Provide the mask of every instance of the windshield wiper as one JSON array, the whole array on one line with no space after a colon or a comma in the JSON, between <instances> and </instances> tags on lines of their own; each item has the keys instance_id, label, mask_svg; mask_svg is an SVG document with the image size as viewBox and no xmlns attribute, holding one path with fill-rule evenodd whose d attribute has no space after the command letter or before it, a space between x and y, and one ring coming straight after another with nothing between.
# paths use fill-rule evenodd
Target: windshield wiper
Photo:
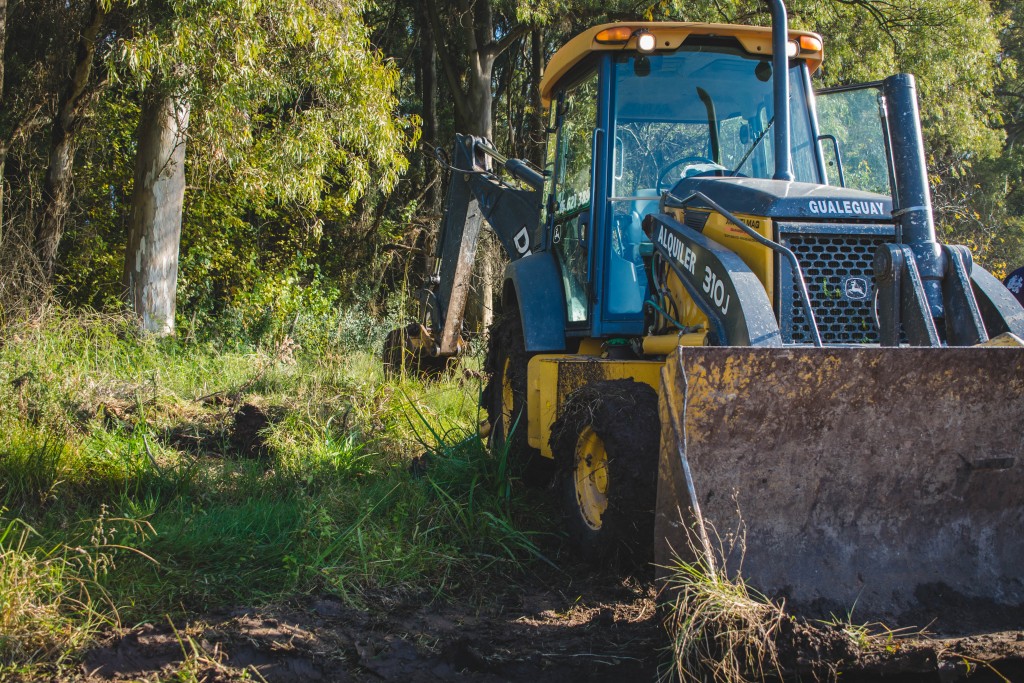
<instances>
[{"instance_id":1,"label":"windshield wiper","mask_svg":"<svg viewBox=\"0 0 1024 683\"><path fill-rule=\"evenodd\" d=\"M731 171L734 175L740 170L749 157L765 137L774 123L775 117L773 116L769 121L767 125L743 156L737 166Z\"/></svg>"}]
</instances>

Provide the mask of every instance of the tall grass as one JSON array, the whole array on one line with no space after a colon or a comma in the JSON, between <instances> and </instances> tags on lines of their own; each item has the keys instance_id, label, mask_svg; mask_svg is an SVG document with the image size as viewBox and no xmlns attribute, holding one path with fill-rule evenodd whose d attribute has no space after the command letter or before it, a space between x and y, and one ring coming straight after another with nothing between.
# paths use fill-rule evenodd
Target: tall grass
<instances>
[{"instance_id":1,"label":"tall grass","mask_svg":"<svg viewBox=\"0 0 1024 683\"><path fill-rule=\"evenodd\" d=\"M138 621L231 605L250 605L312 593L331 593L358 605L377 592L443 594L489 572L508 570L540 556L531 536L523 531L525 511L515 502L503 457L492 457L475 432L480 381L456 374L425 385L412 376L385 382L374 349L342 339L311 352L289 345L221 351L205 343L139 338L129 321L115 317L58 314L9 326L0 343L0 528L8 528L2 547L5 577L20 584L19 599L3 602L4 616L26 633L65 633L61 640L26 635L1 646L9 664L55 660L80 650L96 630L120 618ZM241 405L262 416L258 454L238 447L236 420ZM90 541L102 520L102 539Z\"/></svg>"},{"instance_id":2,"label":"tall grass","mask_svg":"<svg viewBox=\"0 0 1024 683\"><path fill-rule=\"evenodd\" d=\"M102 578L115 568L118 556L131 550L111 540L117 525L125 521L139 537L147 535L147 526L133 521L107 518L103 515L85 525L87 537L79 535L80 524L66 535L66 542L30 542L40 535L20 519L9 520L0 530L0 674L13 669L23 669L37 663L58 664L88 642L100 630L118 623L117 609L102 586Z\"/></svg>"}]
</instances>

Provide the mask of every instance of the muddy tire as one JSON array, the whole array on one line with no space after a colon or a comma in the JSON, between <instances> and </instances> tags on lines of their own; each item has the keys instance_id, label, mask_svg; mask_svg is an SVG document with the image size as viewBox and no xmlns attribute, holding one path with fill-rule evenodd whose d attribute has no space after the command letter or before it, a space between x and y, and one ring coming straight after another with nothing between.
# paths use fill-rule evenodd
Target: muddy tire
<instances>
[{"instance_id":1,"label":"muddy tire","mask_svg":"<svg viewBox=\"0 0 1024 683\"><path fill-rule=\"evenodd\" d=\"M419 351L412 341L412 334L419 334L419 327L414 323L407 326L391 330L385 338L381 355L385 378L394 379L403 375L416 376L422 380L436 379L441 376L457 363L457 359L452 357L443 358L426 355Z\"/></svg>"},{"instance_id":2,"label":"muddy tire","mask_svg":"<svg viewBox=\"0 0 1024 683\"><path fill-rule=\"evenodd\" d=\"M518 310L516 309L496 320L490 330L487 354L484 367L489 379L482 396L482 404L486 409L491 428L490 443L493 454L507 454L509 469L516 478L531 486L545 485L550 482L554 471L553 462L540 454L539 450L529 446L527 438L527 413L526 408L527 368L530 356L525 350L522 327Z\"/></svg>"},{"instance_id":3,"label":"muddy tire","mask_svg":"<svg viewBox=\"0 0 1024 683\"><path fill-rule=\"evenodd\" d=\"M660 434L657 393L650 386L628 379L594 382L572 393L567 399L561 416L553 425L551 443L557 469L556 489L561 502L564 526L571 542L587 560L595 563L613 561L624 567L647 567L652 560L654 514Z\"/></svg>"}]
</instances>

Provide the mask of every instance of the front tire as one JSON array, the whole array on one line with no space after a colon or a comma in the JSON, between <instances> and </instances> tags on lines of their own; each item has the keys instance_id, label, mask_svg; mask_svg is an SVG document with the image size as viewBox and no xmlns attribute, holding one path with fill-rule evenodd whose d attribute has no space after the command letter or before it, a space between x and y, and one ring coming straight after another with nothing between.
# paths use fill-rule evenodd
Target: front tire
<instances>
[{"instance_id":1,"label":"front tire","mask_svg":"<svg viewBox=\"0 0 1024 683\"><path fill-rule=\"evenodd\" d=\"M551 440L558 474L557 489L561 500L564 525L570 541L586 560L596 563L614 559L623 564L642 566L652 562L654 512L660 436L657 393L650 386L630 379L596 381L572 393L567 399L561 416L553 425Z\"/></svg>"}]
</instances>

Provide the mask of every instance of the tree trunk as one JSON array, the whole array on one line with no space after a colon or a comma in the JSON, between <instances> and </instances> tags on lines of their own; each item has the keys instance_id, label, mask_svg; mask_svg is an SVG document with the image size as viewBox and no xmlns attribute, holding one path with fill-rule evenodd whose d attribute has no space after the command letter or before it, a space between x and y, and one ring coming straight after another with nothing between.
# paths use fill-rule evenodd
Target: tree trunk
<instances>
[{"instance_id":1,"label":"tree trunk","mask_svg":"<svg viewBox=\"0 0 1024 683\"><path fill-rule=\"evenodd\" d=\"M65 218L70 205L73 174L73 160L76 146L74 135L54 120L47 173L45 179L43 191L44 206L35 237L35 251L45 277L49 281L54 271L59 243L62 236Z\"/></svg>"},{"instance_id":2,"label":"tree trunk","mask_svg":"<svg viewBox=\"0 0 1024 683\"><path fill-rule=\"evenodd\" d=\"M0 250L2 248L6 231L4 224L4 203L6 194L4 177L7 151L4 149L0 151Z\"/></svg>"},{"instance_id":3,"label":"tree trunk","mask_svg":"<svg viewBox=\"0 0 1024 683\"><path fill-rule=\"evenodd\" d=\"M500 250L493 240L489 240L484 244L481 272L480 276L481 282L480 308L481 326L482 330L489 330L493 323L494 294L494 269L492 261L497 261L501 258L498 255Z\"/></svg>"},{"instance_id":4,"label":"tree trunk","mask_svg":"<svg viewBox=\"0 0 1024 683\"><path fill-rule=\"evenodd\" d=\"M523 24L515 25L498 40L495 39L491 0L460 0L456 9L465 41L469 70L465 75L465 88L455 60L443 39L444 34L435 0L426 0L425 9L434 32L436 51L453 97L457 127L461 132L493 139L492 106L492 73L495 59L516 42L529 28Z\"/></svg>"},{"instance_id":5,"label":"tree trunk","mask_svg":"<svg viewBox=\"0 0 1024 683\"><path fill-rule=\"evenodd\" d=\"M478 52L476 59L470 60L474 66L467 78L467 106L463 111L459 123L460 129L467 133L493 140L493 100L492 87L493 57Z\"/></svg>"},{"instance_id":6,"label":"tree trunk","mask_svg":"<svg viewBox=\"0 0 1024 683\"><path fill-rule=\"evenodd\" d=\"M420 75L422 110L422 138L425 145L432 149L438 145L437 85L437 60L435 52L435 41L433 31L426 13L426 9L422 3L417 3L416 8L421 38L419 55L421 64ZM438 185L434 184L427 189L425 201L431 212L440 212L440 193ZM427 158L424 163L432 168L434 162L432 158Z\"/></svg>"},{"instance_id":7,"label":"tree trunk","mask_svg":"<svg viewBox=\"0 0 1024 683\"><path fill-rule=\"evenodd\" d=\"M174 334L178 263L185 182L185 139L190 107L168 95L154 95L146 98L141 114L137 135L137 151L124 276L128 299L144 330L162 336Z\"/></svg>"},{"instance_id":8,"label":"tree trunk","mask_svg":"<svg viewBox=\"0 0 1024 683\"><path fill-rule=\"evenodd\" d=\"M63 231L63 226L71 201L74 156L77 144L76 137L84 122L87 111L99 84L91 83L97 37L106 15L98 3L93 3L91 22L83 31L78 42L76 63L70 79L58 102L57 114L53 121L47 171L42 192L44 205L41 218L36 228L35 241L35 251L46 279L50 279L53 275L57 252Z\"/></svg>"},{"instance_id":9,"label":"tree trunk","mask_svg":"<svg viewBox=\"0 0 1024 683\"><path fill-rule=\"evenodd\" d=\"M6 44L7 7L8 3L7 0L0 0L0 104L2 104L2 97L4 81L4 59Z\"/></svg>"}]
</instances>

